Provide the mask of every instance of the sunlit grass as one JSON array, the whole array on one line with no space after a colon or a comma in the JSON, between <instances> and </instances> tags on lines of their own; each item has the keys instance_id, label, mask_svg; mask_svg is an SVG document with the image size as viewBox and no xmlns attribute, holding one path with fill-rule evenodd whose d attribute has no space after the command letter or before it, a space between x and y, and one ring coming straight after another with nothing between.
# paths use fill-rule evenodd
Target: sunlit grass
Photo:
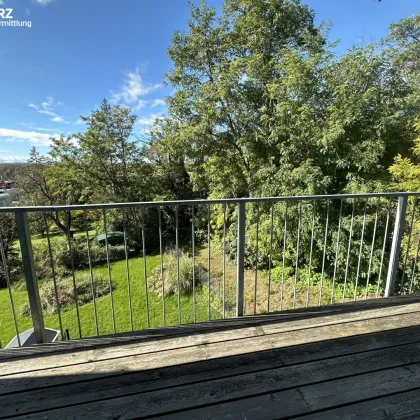
<instances>
[{"instance_id":1,"label":"sunlit grass","mask_svg":"<svg viewBox=\"0 0 420 420\"><path fill-rule=\"evenodd\" d=\"M116 333L131 331L129 303L125 260L111 263L111 278L114 286L113 295L115 315ZM133 321L133 330L140 330L148 328L146 310L146 291L144 275L144 258L130 258L129 265ZM10 303L7 289L1 289L0 294L0 334L1 346L4 347L16 334L14 326ZM97 308L99 335L113 334L113 326L111 304L111 297L109 294L96 300ZM82 333L83 338L96 335L94 311L93 302L79 307ZM151 328L163 326L163 300L154 293L148 291L148 302ZM27 291L13 291L13 296L18 322L19 331L21 332L32 327L32 318L20 315L21 308L28 302ZM78 325L75 306L62 312L63 329L68 329L72 339L79 337ZM178 298L176 294L165 298L166 325L178 325ZM196 322L208 320L208 303L206 289L197 288ZM190 323L194 321L192 296L181 296L181 323ZM149 276L151 272L160 262L159 255L146 257L146 275ZM59 329L58 315L45 315L43 319L47 328ZM108 278L107 264L93 268L97 272ZM222 316L212 308L211 318L216 319ZM81 270L76 273L76 282L78 275L89 270Z\"/></svg>"}]
</instances>

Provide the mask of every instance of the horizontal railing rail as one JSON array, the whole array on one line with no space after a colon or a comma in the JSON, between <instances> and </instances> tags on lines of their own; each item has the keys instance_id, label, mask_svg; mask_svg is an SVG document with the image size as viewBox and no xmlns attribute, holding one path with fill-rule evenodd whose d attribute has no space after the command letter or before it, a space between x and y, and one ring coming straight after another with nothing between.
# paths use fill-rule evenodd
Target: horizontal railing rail
<instances>
[{"instance_id":1,"label":"horizontal railing rail","mask_svg":"<svg viewBox=\"0 0 420 420\"><path fill-rule=\"evenodd\" d=\"M310 195L302 196L261 197L249 198L206 199L186 200L158 201L120 203L87 204L73 205L45 206L31 206L9 207L0 208L0 212L32 212L78 210L91 210L119 208L140 207L179 206L195 205L230 204L236 204L241 202L248 203L278 202L293 201L301 201L347 199L374 198L411 197L420 196L420 192L387 192L385 193L371 193L349 194Z\"/></svg>"},{"instance_id":2,"label":"horizontal railing rail","mask_svg":"<svg viewBox=\"0 0 420 420\"><path fill-rule=\"evenodd\" d=\"M417 268L420 243L420 212L418 208L419 192L393 192L386 193L321 195L96 204L30 207L0 207L0 215L7 214L15 225L16 236L6 234L0 225L0 280L6 293L0 295L10 301L10 312L7 319L0 319L0 324L9 326L8 333L0 336L2 346L9 341L12 327L17 336L17 345L24 345L19 336L31 317L36 343L46 342L45 326L60 330L62 339L129 332L143 328L281 311L291 309L409 293L420 291L420 275ZM25 301L24 310L14 300Z\"/></svg>"}]
</instances>

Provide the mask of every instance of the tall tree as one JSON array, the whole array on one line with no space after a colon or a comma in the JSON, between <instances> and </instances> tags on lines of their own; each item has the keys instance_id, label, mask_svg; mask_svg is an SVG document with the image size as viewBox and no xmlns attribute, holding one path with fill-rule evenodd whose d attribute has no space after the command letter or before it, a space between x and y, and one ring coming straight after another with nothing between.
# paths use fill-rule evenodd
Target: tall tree
<instances>
[{"instance_id":1,"label":"tall tree","mask_svg":"<svg viewBox=\"0 0 420 420\"><path fill-rule=\"evenodd\" d=\"M133 134L133 127L136 120L135 116L131 114L131 109L118 106L112 106L104 99L99 110L95 110L88 116L80 116L87 126L86 132L80 133L54 140L52 146L50 154L55 162L59 163L62 171L62 176L71 179L77 178L83 180L84 186L83 190L86 197L97 202L121 202L138 201L150 199L153 186L149 184L150 165L144 161L136 139Z\"/></svg>"},{"instance_id":2,"label":"tall tree","mask_svg":"<svg viewBox=\"0 0 420 420\"><path fill-rule=\"evenodd\" d=\"M49 157L40 155L36 148L32 147L29 158L18 180L18 191L20 204L24 206L56 206L61 205L76 204L80 202L80 186L76 180L70 186L60 175L60 170L53 166L53 162ZM52 219L56 226L63 232L72 236L71 225L71 214L68 212L61 214L57 212L48 212L48 217ZM44 229L44 223L41 212L35 214L31 214L33 225L39 233L43 233Z\"/></svg>"},{"instance_id":3,"label":"tall tree","mask_svg":"<svg viewBox=\"0 0 420 420\"><path fill-rule=\"evenodd\" d=\"M175 67L165 78L177 89L173 96L168 98L169 112L179 122L183 138L190 156L203 162L202 169L207 182L210 195L237 196L249 195L252 176L265 160L271 159L273 149L267 139L276 105L270 94L270 84L282 76L276 65L281 60L285 47L298 47L308 54L321 50L324 41L319 30L314 24L314 16L310 9L296 1L226 0L223 16L218 18L214 9L209 9L203 1L199 7L191 6L191 16L188 33L175 32L168 53Z\"/></svg>"}]
</instances>

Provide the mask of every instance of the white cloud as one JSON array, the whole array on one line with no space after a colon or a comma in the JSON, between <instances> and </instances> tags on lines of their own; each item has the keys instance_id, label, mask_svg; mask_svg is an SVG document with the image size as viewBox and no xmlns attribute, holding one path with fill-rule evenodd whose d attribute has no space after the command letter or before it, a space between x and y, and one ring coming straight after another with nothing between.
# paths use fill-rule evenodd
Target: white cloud
<instances>
[{"instance_id":1,"label":"white cloud","mask_svg":"<svg viewBox=\"0 0 420 420\"><path fill-rule=\"evenodd\" d=\"M52 2L54 0L34 0L35 3L41 5L41 6L45 6Z\"/></svg>"},{"instance_id":2,"label":"white cloud","mask_svg":"<svg viewBox=\"0 0 420 420\"><path fill-rule=\"evenodd\" d=\"M139 99L135 108L137 110L138 110L142 109L146 107L149 101L140 99L140 101Z\"/></svg>"},{"instance_id":3,"label":"white cloud","mask_svg":"<svg viewBox=\"0 0 420 420\"><path fill-rule=\"evenodd\" d=\"M21 162L26 162L28 158L24 156L3 155L0 155L0 162L8 163Z\"/></svg>"},{"instance_id":4,"label":"white cloud","mask_svg":"<svg viewBox=\"0 0 420 420\"><path fill-rule=\"evenodd\" d=\"M166 104L165 100L161 99L156 99L152 101L151 104L152 107L163 106L167 105Z\"/></svg>"},{"instance_id":5,"label":"white cloud","mask_svg":"<svg viewBox=\"0 0 420 420\"><path fill-rule=\"evenodd\" d=\"M56 113L56 109L57 107L62 105L62 103L60 102L55 102L53 98L49 96L48 96L45 101L41 102L41 104L37 105L33 103L29 103L28 106L31 108L35 109L38 113L50 116L52 117L51 120L53 122L64 123L68 124L67 123L62 116L61 116Z\"/></svg>"},{"instance_id":6,"label":"white cloud","mask_svg":"<svg viewBox=\"0 0 420 420\"><path fill-rule=\"evenodd\" d=\"M156 119L162 118L164 114L160 113L156 113L158 114L152 114L149 116L142 117L136 120L141 132L146 133L150 132L151 127Z\"/></svg>"},{"instance_id":7,"label":"white cloud","mask_svg":"<svg viewBox=\"0 0 420 420\"><path fill-rule=\"evenodd\" d=\"M25 131L16 130L3 128L0 128L0 141L3 137L7 142L21 142L26 141L36 146L50 146L50 138L58 136L57 134L55 135L44 133Z\"/></svg>"},{"instance_id":8,"label":"white cloud","mask_svg":"<svg viewBox=\"0 0 420 420\"><path fill-rule=\"evenodd\" d=\"M32 130L41 131L50 132L54 132L57 130L52 128L48 128L38 127L36 126L32 123L18 123L22 126L27 127Z\"/></svg>"},{"instance_id":9,"label":"white cloud","mask_svg":"<svg viewBox=\"0 0 420 420\"><path fill-rule=\"evenodd\" d=\"M127 106L131 106L139 109L145 105L145 101L141 98L145 96L162 85L157 84L153 85L145 85L140 74L139 67L134 72L130 72L126 73L124 79L123 84L118 92L111 91L112 94L111 99L111 103L120 103Z\"/></svg>"}]
</instances>

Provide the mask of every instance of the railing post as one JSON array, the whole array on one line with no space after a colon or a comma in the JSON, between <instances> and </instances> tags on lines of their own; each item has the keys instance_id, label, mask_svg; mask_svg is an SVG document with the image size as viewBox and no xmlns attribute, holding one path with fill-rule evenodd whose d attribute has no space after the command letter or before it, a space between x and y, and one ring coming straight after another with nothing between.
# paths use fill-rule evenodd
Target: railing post
<instances>
[{"instance_id":1,"label":"railing post","mask_svg":"<svg viewBox=\"0 0 420 420\"><path fill-rule=\"evenodd\" d=\"M237 248L237 274L236 297L236 316L238 317L244 315L244 269L245 247L245 202L242 201L238 203L238 225Z\"/></svg>"},{"instance_id":2,"label":"railing post","mask_svg":"<svg viewBox=\"0 0 420 420\"><path fill-rule=\"evenodd\" d=\"M405 220L405 216L407 207L408 197L406 196L398 196L398 204L393 235L392 244L389 263L387 277L385 292L385 297L391 296L394 294L396 278L398 270L399 260L401 248L401 244L404 233Z\"/></svg>"},{"instance_id":3,"label":"railing post","mask_svg":"<svg viewBox=\"0 0 420 420\"><path fill-rule=\"evenodd\" d=\"M15 214L23 266L29 299L29 301L35 336L36 343L40 344L45 342L45 331L42 310L39 293L38 284L34 262L33 253L27 214L22 211L17 211Z\"/></svg>"}]
</instances>

